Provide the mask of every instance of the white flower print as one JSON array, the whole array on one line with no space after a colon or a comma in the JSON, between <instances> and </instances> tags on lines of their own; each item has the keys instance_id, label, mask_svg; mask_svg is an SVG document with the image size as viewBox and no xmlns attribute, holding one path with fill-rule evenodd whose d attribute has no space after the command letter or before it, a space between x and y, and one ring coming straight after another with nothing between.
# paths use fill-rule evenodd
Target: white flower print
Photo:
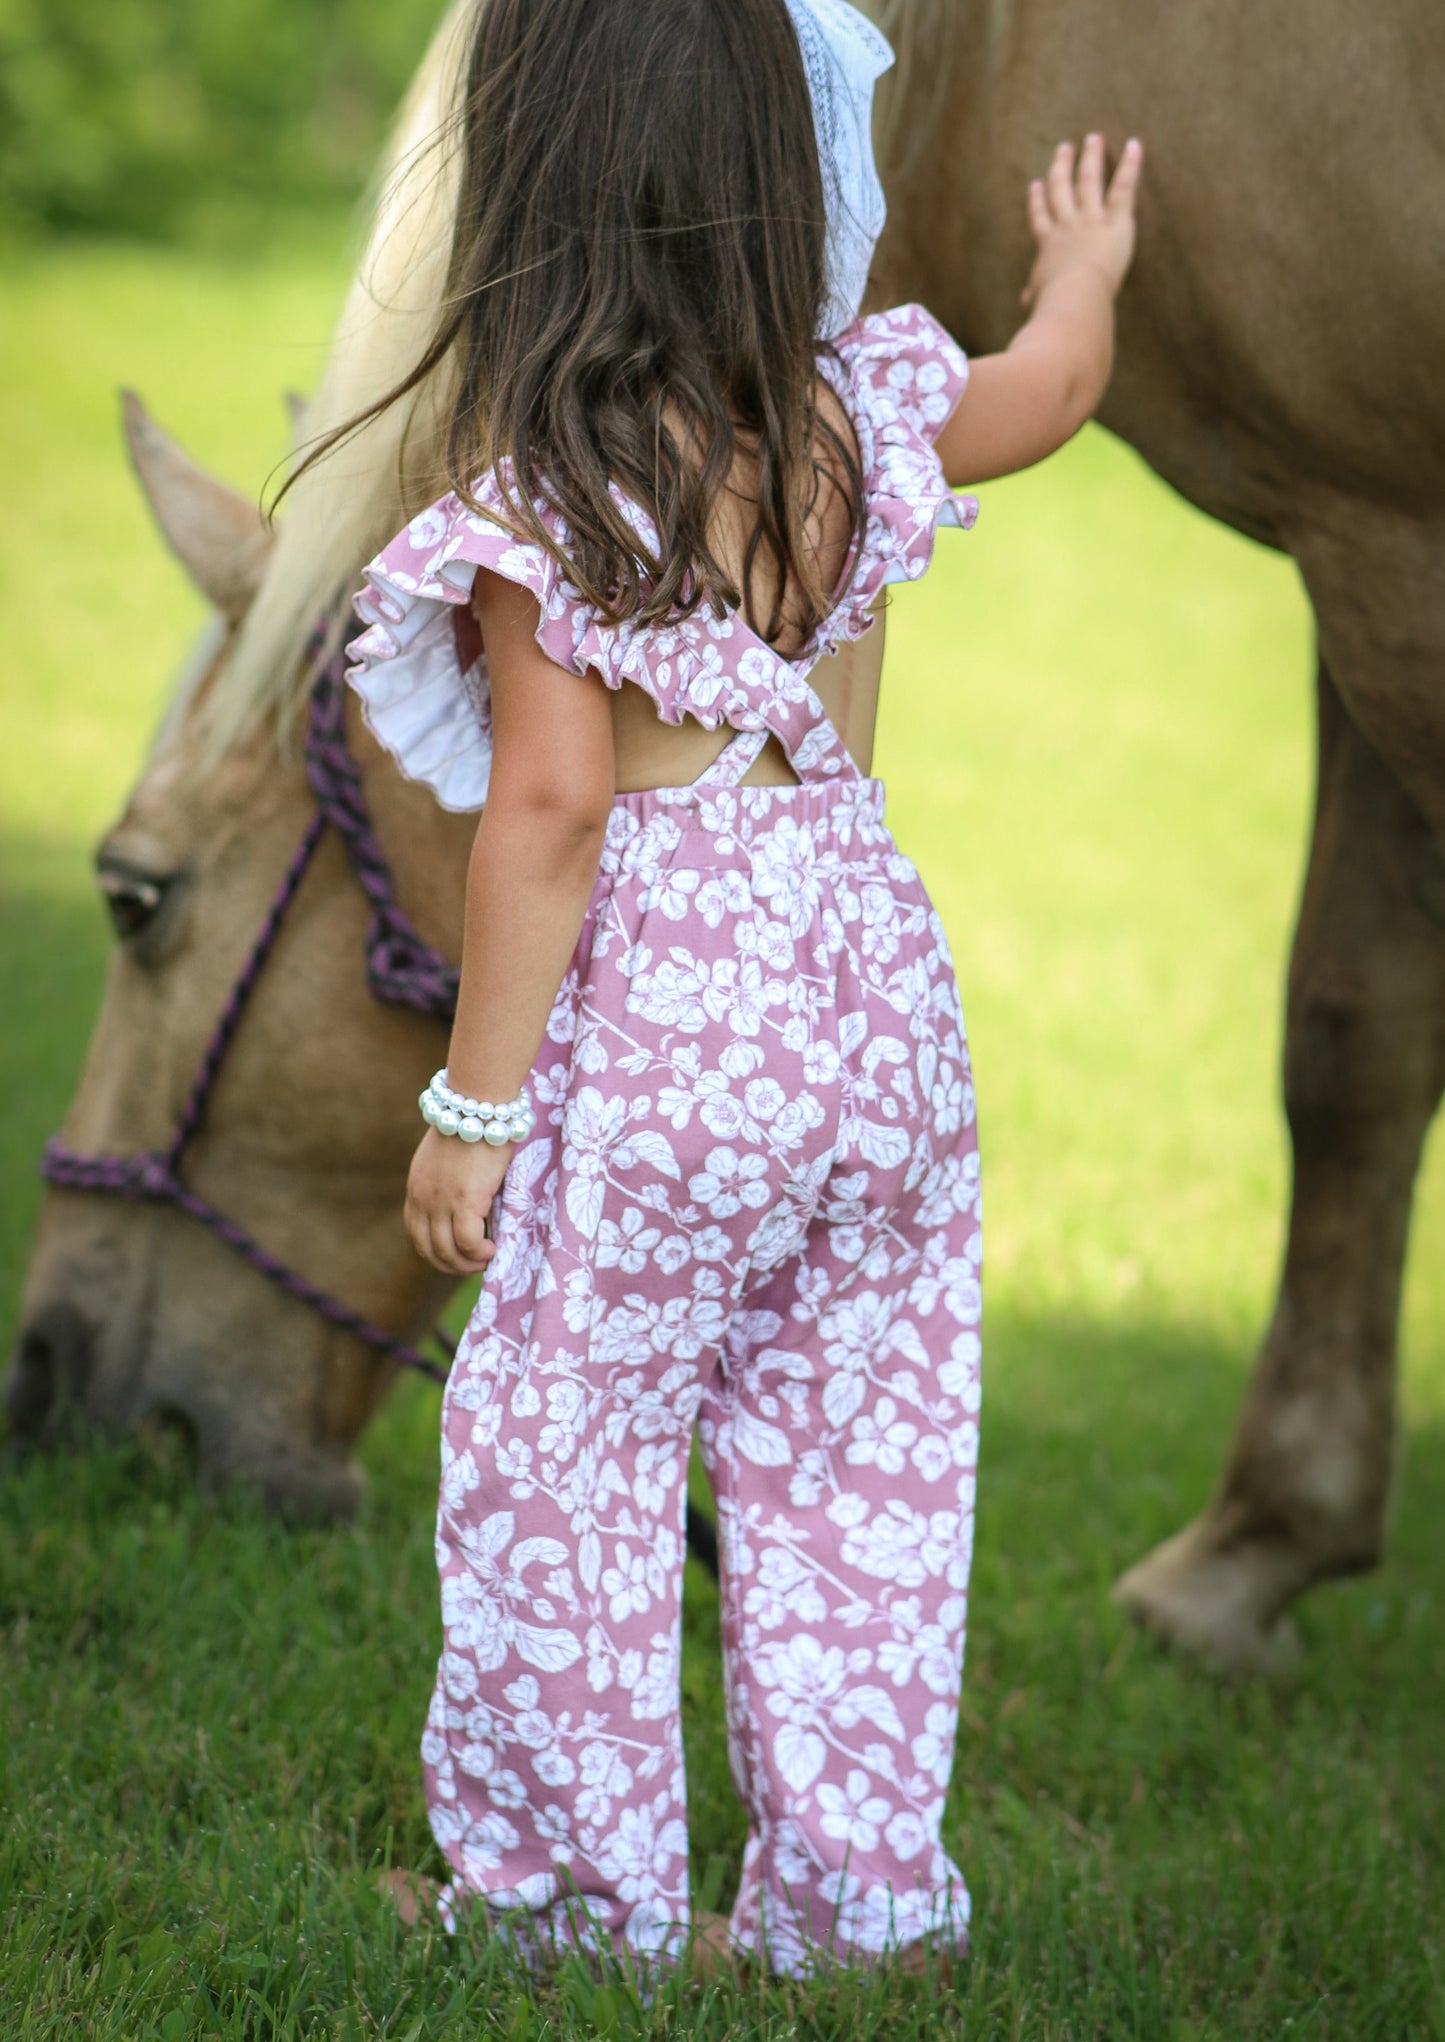
<instances>
[{"instance_id":1,"label":"white flower print","mask_svg":"<svg viewBox=\"0 0 1445 2042\"><path fill-rule=\"evenodd\" d=\"M753 893L767 902L773 915L785 923L795 939L807 935L820 903L822 889L812 832L783 816L774 829L754 846L752 860Z\"/></svg>"},{"instance_id":2,"label":"white flower print","mask_svg":"<svg viewBox=\"0 0 1445 2042\"><path fill-rule=\"evenodd\" d=\"M872 1791L873 1783L869 1774L860 1768L850 1770L842 1787L825 1780L815 1790L822 1814L819 1827L823 1834L857 1852L870 1853L877 1849L880 1839L880 1829L893 1815L893 1804Z\"/></svg>"},{"instance_id":3,"label":"white flower print","mask_svg":"<svg viewBox=\"0 0 1445 2042\"><path fill-rule=\"evenodd\" d=\"M841 1062L836 1044L827 1038L810 1037L802 1048L802 1067L804 1080L811 1086L826 1089L836 1084Z\"/></svg>"},{"instance_id":4,"label":"white flower print","mask_svg":"<svg viewBox=\"0 0 1445 2042\"><path fill-rule=\"evenodd\" d=\"M955 1464L955 1449L951 1442L937 1434L925 1434L917 1439L912 1446L908 1456L910 1463L924 1483L933 1484L943 1479Z\"/></svg>"},{"instance_id":5,"label":"white flower print","mask_svg":"<svg viewBox=\"0 0 1445 2042\"><path fill-rule=\"evenodd\" d=\"M554 1565L566 1559L568 1550L555 1539L532 1537L517 1542L510 1552L510 1564L503 1568L501 1558L513 1541L516 1519L511 1511L499 1511L461 1533L456 1541L469 1571L443 1582L443 1617L454 1646L470 1649L483 1673L501 1666L512 1650L528 1664L557 1671L573 1663L582 1651L571 1631L548 1629L524 1620L518 1612L525 1607L530 1614L534 1598L524 1576L537 1563Z\"/></svg>"},{"instance_id":6,"label":"white flower print","mask_svg":"<svg viewBox=\"0 0 1445 2042\"><path fill-rule=\"evenodd\" d=\"M950 1345L949 1359L939 1369L939 1386L946 1394L961 1399L965 1411L977 1412L980 1402L980 1375L981 1343L977 1333L969 1330L957 1334Z\"/></svg>"},{"instance_id":7,"label":"white flower print","mask_svg":"<svg viewBox=\"0 0 1445 2042\"><path fill-rule=\"evenodd\" d=\"M712 1272L700 1271L695 1279L697 1287L692 1296L670 1299L662 1307L648 1306L651 1343L658 1352L670 1354L682 1361L693 1361L721 1346L726 1324L726 1314L718 1297L702 1294L704 1285L718 1283Z\"/></svg>"},{"instance_id":8,"label":"white flower print","mask_svg":"<svg viewBox=\"0 0 1445 2042\"><path fill-rule=\"evenodd\" d=\"M792 1724L807 1725L818 1722L844 1687L848 1671L848 1658L840 1646L824 1646L816 1636L801 1632L786 1641L763 1648L758 1655L757 1670L761 1685L770 1691L767 1704L769 1711Z\"/></svg>"},{"instance_id":9,"label":"white flower print","mask_svg":"<svg viewBox=\"0 0 1445 2042\"><path fill-rule=\"evenodd\" d=\"M763 1630L777 1629L790 1616L802 1624L816 1624L827 1617L827 1604L812 1575L797 1555L785 1549L769 1548L763 1554L754 1586L749 1586L744 1599L745 1612Z\"/></svg>"},{"instance_id":10,"label":"white flower print","mask_svg":"<svg viewBox=\"0 0 1445 2042\"><path fill-rule=\"evenodd\" d=\"M897 1498L891 1499L882 1512L849 1530L843 1545L844 1559L875 1579L896 1581L907 1587L917 1587L930 1577L944 1576L955 1559L958 1545L958 1513L942 1511L924 1515Z\"/></svg>"},{"instance_id":11,"label":"white flower print","mask_svg":"<svg viewBox=\"0 0 1445 2042\"><path fill-rule=\"evenodd\" d=\"M679 1655L675 1642L669 1639L654 1640L643 1670L631 1686L631 1718L635 1722L663 1719L676 1711L679 1673Z\"/></svg>"},{"instance_id":12,"label":"white flower print","mask_svg":"<svg viewBox=\"0 0 1445 2042\"><path fill-rule=\"evenodd\" d=\"M902 1863L909 1864L934 1842L934 1837L924 1819L912 1809L902 1809L892 1815L886 1826L885 1835L889 1848Z\"/></svg>"},{"instance_id":13,"label":"white flower print","mask_svg":"<svg viewBox=\"0 0 1445 2042\"><path fill-rule=\"evenodd\" d=\"M898 1301L871 1289L841 1302L823 1317L819 1331L828 1343L824 1353L835 1373L824 1394L824 1411L830 1422L840 1426L852 1419L865 1401L867 1380L896 1354L925 1367L928 1358L915 1326L898 1312Z\"/></svg>"},{"instance_id":14,"label":"white flower print","mask_svg":"<svg viewBox=\"0 0 1445 2042\"><path fill-rule=\"evenodd\" d=\"M700 884L700 875L695 871L673 868L668 868L659 875L657 880L643 892L640 902L643 911L656 910L673 922L681 922L689 915L692 897Z\"/></svg>"},{"instance_id":15,"label":"white flower print","mask_svg":"<svg viewBox=\"0 0 1445 2042\"><path fill-rule=\"evenodd\" d=\"M676 1448L671 1444L659 1445L648 1442L639 1449L632 1489L633 1497L639 1511L646 1515L660 1516L666 1508L669 1494L676 1487L681 1475L681 1462Z\"/></svg>"},{"instance_id":16,"label":"white flower print","mask_svg":"<svg viewBox=\"0 0 1445 2042\"><path fill-rule=\"evenodd\" d=\"M932 1705L926 1713L924 1730L912 1739L911 1748L914 1763L930 1776L941 1792L947 1789L951 1772L954 1735L954 1710L944 1701Z\"/></svg>"},{"instance_id":17,"label":"white flower print","mask_svg":"<svg viewBox=\"0 0 1445 2042\"><path fill-rule=\"evenodd\" d=\"M775 1076L764 1076L751 1081L745 1086L744 1098L748 1114L757 1122L766 1123L776 1120L788 1103L788 1096Z\"/></svg>"},{"instance_id":18,"label":"white flower print","mask_svg":"<svg viewBox=\"0 0 1445 2042\"><path fill-rule=\"evenodd\" d=\"M436 504L419 513L407 527L406 536L409 546L418 551L425 551L434 547L446 536L449 521L441 504Z\"/></svg>"},{"instance_id":19,"label":"white flower print","mask_svg":"<svg viewBox=\"0 0 1445 2042\"><path fill-rule=\"evenodd\" d=\"M658 1795L651 1805L644 1803L622 1809L617 1829L607 1839L597 1858L599 1869L616 1882L621 1899L631 1903L652 1899L659 1891L662 1878L669 1870L670 1861L687 1851L686 1825L678 1818L664 1819L669 1804L667 1795Z\"/></svg>"},{"instance_id":20,"label":"white flower print","mask_svg":"<svg viewBox=\"0 0 1445 2042\"><path fill-rule=\"evenodd\" d=\"M506 1853L516 1849L520 1841L518 1831L501 1812L492 1811L467 1823L460 1845L460 1856L463 1874L469 1884L475 1887L484 1885L489 1875L501 1867Z\"/></svg>"},{"instance_id":21,"label":"white flower print","mask_svg":"<svg viewBox=\"0 0 1445 2042\"><path fill-rule=\"evenodd\" d=\"M597 1267L602 1268L615 1267L630 1275L638 1275L646 1266L649 1254L661 1241L661 1228L647 1226L642 1212L633 1206L626 1209L618 1223L605 1219L601 1223L598 1238Z\"/></svg>"},{"instance_id":22,"label":"white flower print","mask_svg":"<svg viewBox=\"0 0 1445 2042\"><path fill-rule=\"evenodd\" d=\"M729 1220L745 1208L757 1210L769 1202L767 1160L756 1154L739 1156L731 1147L721 1146L709 1151L704 1169L690 1178L688 1186L691 1196L718 1221Z\"/></svg>"},{"instance_id":23,"label":"white flower print","mask_svg":"<svg viewBox=\"0 0 1445 2042\"><path fill-rule=\"evenodd\" d=\"M718 1140L733 1140L744 1134L749 1125L748 1114L742 1101L723 1085L707 1093L701 1093L700 1118L708 1133Z\"/></svg>"},{"instance_id":24,"label":"white flower print","mask_svg":"<svg viewBox=\"0 0 1445 2042\"><path fill-rule=\"evenodd\" d=\"M779 979L765 977L762 963L755 958L722 957L699 969L699 977L706 973L700 996L705 1016L715 1022L723 1022L739 1035L757 1036L769 1010L786 1002L787 989Z\"/></svg>"},{"instance_id":25,"label":"white flower print","mask_svg":"<svg viewBox=\"0 0 1445 2042\"><path fill-rule=\"evenodd\" d=\"M613 1624L624 1622L632 1613L644 1614L652 1607L652 1593L648 1578L648 1566L645 1552L632 1552L627 1543L619 1543L617 1550L617 1564L603 1571L601 1579L603 1592L610 1598L609 1613Z\"/></svg>"},{"instance_id":26,"label":"white flower print","mask_svg":"<svg viewBox=\"0 0 1445 2042\"><path fill-rule=\"evenodd\" d=\"M886 1396L879 1399L872 1412L863 1412L852 1421L851 1438L845 1457L851 1465L874 1466L881 1472L894 1475L901 1474L907 1464L909 1450L917 1442L918 1428L912 1421L899 1418L894 1400Z\"/></svg>"},{"instance_id":27,"label":"white flower print","mask_svg":"<svg viewBox=\"0 0 1445 2042\"><path fill-rule=\"evenodd\" d=\"M751 909L751 895L745 879L740 873L728 871L707 878L699 887L695 900L696 910L708 928L716 930L722 927L726 919L747 914Z\"/></svg>"},{"instance_id":28,"label":"white flower print","mask_svg":"<svg viewBox=\"0 0 1445 2042\"><path fill-rule=\"evenodd\" d=\"M630 1012L659 1027L680 1029L686 1032L699 1033L705 1028L709 1017L702 996L707 980L695 960L686 953L675 951L652 972L638 972L633 976L627 1004Z\"/></svg>"},{"instance_id":29,"label":"white flower print","mask_svg":"<svg viewBox=\"0 0 1445 2042\"><path fill-rule=\"evenodd\" d=\"M616 1746L606 1740L596 1740L583 1747L579 1755L577 1765L581 1788L575 1803L578 1819L590 1823L604 1823L611 1818L613 1801L624 1797L633 1787L633 1775Z\"/></svg>"}]
</instances>

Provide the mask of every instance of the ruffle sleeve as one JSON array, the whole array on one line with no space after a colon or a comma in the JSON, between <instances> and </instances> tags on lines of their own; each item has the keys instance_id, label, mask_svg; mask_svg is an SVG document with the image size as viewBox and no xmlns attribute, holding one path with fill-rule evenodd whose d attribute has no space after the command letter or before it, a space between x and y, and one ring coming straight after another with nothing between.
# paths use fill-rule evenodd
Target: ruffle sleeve
<instances>
[{"instance_id":1,"label":"ruffle sleeve","mask_svg":"<svg viewBox=\"0 0 1445 2042\"><path fill-rule=\"evenodd\" d=\"M847 383L833 379L857 426L868 499L868 523L849 597L823 628L827 648L859 634L871 624L877 597L888 584L921 578L931 562L937 530L943 526L971 529L979 513L977 498L950 490L935 443L968 386L968 361L962 350L922 306L910 305L863 318L838 339L835 349Z\"/></svg>"},{"instance_id":2,"label":"ruffle sleeve","mask_svg":"<svg viewBox=\"0 0 1445 2042\"><path fill-rule=\"evenodd\" d=\"M838 340L838 351L850 368L855 388L869 400L869 413L879 426L891 424L932 445L965 393L969 372L966 354L930 313L913 303L861 319Z\"/></svg>"},{"instance_id":3,"label":"ruffle sleeve","mask_svg":"<svg viewBox=\"0 0 1445 2042\"><path fill-rule=\"evenodd\" d=\"M538 642L557 664L583 672L577 658L583 636L576 592L567 588L561 565L543 545L524 541L453 494L422 511L366 568L364 586L352 601L364 629L347 647L353 663L347 676L360 698L368 725L408 777L427 782L445 809L478 810L485 802L492 756L490 698L484 651L464 666L458 613L469 605L477 571L482 566L530 590L539 602Z\"/></svg>"}]
</instances>

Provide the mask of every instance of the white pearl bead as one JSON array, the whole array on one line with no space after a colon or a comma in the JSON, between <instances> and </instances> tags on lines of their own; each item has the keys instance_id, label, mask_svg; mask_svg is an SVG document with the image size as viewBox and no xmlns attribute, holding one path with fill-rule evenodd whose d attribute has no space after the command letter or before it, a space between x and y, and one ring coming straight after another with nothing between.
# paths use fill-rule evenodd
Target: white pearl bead
<instances>
[{"instance_id":1,"label":"white pearl bead","mask_svg":"<svg viewBox=\"0 0 1445 2042\"><path fill-rule=\"evenodd\" d=\"M479 1103L475 1098L468 1097L462 1101L462 1109L466 1115L474 1117L479 1114Z\"/></svg>"},{"instance_id":2,"label":"white pearl bead","mask_svg":"<svg viewBox=\"0 0 1445 2042\"><path fill-rule=\"evenodd\" d=\"M491 1101L479 1101L475 1109L478 1117L484 1121L488 1121L496 1117L497 1109Z\"/></svg>"},{"instance_id":3,"label":"white pearl bead","mask_svg":"<svg viewBox=\"0 0 1445 2042\"><path fill-rule=\"evenodd\" d=\"M443 1095L447 1090L446 1073L444 1069L436 1073L431 1082L431 1090L439 1096Z\"/></svg>"},{"instance_id":4,"label":"white pearl bead","mask_svg":"<svg viewBox=\"0 0 1445 2042\"><path fill-rule=\"evenodd\" d=\"M498 1147L505 1145L510 1139L507 1126L504 1122L494 1119L485 1124L484 1137L489 1146Z\"/></svg>"},{"instance_id":5,"label":"white pearl bead","mask_svg":"<svg viewBox=\"0 0 1445 2042\"><path fill-rule=\"evenodd\" d=\"M524 1141L528 1138L530 1131L524 1122L513 1121L508 1124L508 1131L510 1140L515 1143Z\"/></svg>"},{"instance_id":6,"label":"white pearl bead","mask_svg":"<svg viewBox=\"0 0 1445 2042\"><path fill-rule=\"evenodd\" d=\"M483 1138L483 1124L474 1115L468 1115L460 1121L458 1132L460 1139L465 1143L474 1144Z\"/></svg>"},{"instance_id":7,"label":"white pearl bead","mask_svg":"<svg viewBox=\"0 0 1445 2042\"><path fill-rule=\"evenodd\" d=\"M454 1137L459 1133L459 1118L449 1107L441 1112L434 1124L438 1132L447 1137Z\"/></svg>"}]
</instances>

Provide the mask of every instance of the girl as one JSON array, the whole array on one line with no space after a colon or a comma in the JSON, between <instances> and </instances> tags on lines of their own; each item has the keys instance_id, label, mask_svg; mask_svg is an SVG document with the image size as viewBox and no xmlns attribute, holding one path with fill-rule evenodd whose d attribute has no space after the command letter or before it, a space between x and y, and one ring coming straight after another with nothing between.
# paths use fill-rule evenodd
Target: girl
<instances>
[{"instance_id":1,"label":"girl","mask_svg":"<svg viewBox=\"0 0 1445 2042\"><path fill-rule=\"evenodd\" d=\"M434 1899L449 1927L473 1905L505 1911L526 1941L674 1957L690 1924L678 1686L684 1480L694 1427L718 1498L729 1754L751 1826L730 1945L790 1974L825 1949L845 1960L966 1945L968 1894L939 1841L961 1680L979 1403L979 1219L973 1091L947 941L916 872L891 839L871 761L886 586L926 570L938 524L971 525L977 506L949 491L1038 461L1096 408L1110 370L1114 296L1130 261L1140 148L1130 142L1106 191L1102 139L1060 150L1027 201L1039 252L1010 349L974 363L916 306L833 327L858 309L849 253L876 235L866 110L887 46L838 0L490 0L476 18L463 118L463 175L448 294L433 347L395 398L444 371L450 495L423 511L368 569L353 678L377 736L451 808L484 808L470 869L461 995L446 1070L428 1087L405 1215L419 1251L446 1273L487 1275L444 1399L438 1554L446 1637L423 1748L432 1825L453 1877Z\"/></svg>"}]
</instances>

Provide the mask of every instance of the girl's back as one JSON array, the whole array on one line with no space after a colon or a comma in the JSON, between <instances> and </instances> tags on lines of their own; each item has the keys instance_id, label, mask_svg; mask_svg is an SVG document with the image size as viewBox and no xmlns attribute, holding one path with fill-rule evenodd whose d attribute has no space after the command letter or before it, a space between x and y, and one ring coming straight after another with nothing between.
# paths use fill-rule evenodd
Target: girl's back
<instances>
[{"instance_id":1,"label":"girl's back","mask_svg":"<svg viewBox=\"0 0 1445 2042\"><path fill-rule=\"evenodd\" d=\"M689 716L679 727L662 722L652 699L630 682L616 694L612 707L617 789L621 793L694 782L726 747L731 731L709 731ZM881 616L876 630L817 659L809 679L860 772L870 773L885 639ZM821 440L811 451L813 472L822 479L810 502L798 505L803 542L822 589L842 590L851 565L856 536L846 493L848 478L828 465L834 442ZM709 543L731 582L743 587L749 546L756 531L757 463L740 453L726 492L719 497ZM786 658L802 658L809 648L808 593L794 579L779 588L775 579L752 606L768 611L776 600L785 620L775 647ZM747 785L789 785L796 779L781 744L772 736L743 779ZM819 378L815 397L837 436L854 433L852 424L830 385Z\"/></svg>"}]
</instances>

